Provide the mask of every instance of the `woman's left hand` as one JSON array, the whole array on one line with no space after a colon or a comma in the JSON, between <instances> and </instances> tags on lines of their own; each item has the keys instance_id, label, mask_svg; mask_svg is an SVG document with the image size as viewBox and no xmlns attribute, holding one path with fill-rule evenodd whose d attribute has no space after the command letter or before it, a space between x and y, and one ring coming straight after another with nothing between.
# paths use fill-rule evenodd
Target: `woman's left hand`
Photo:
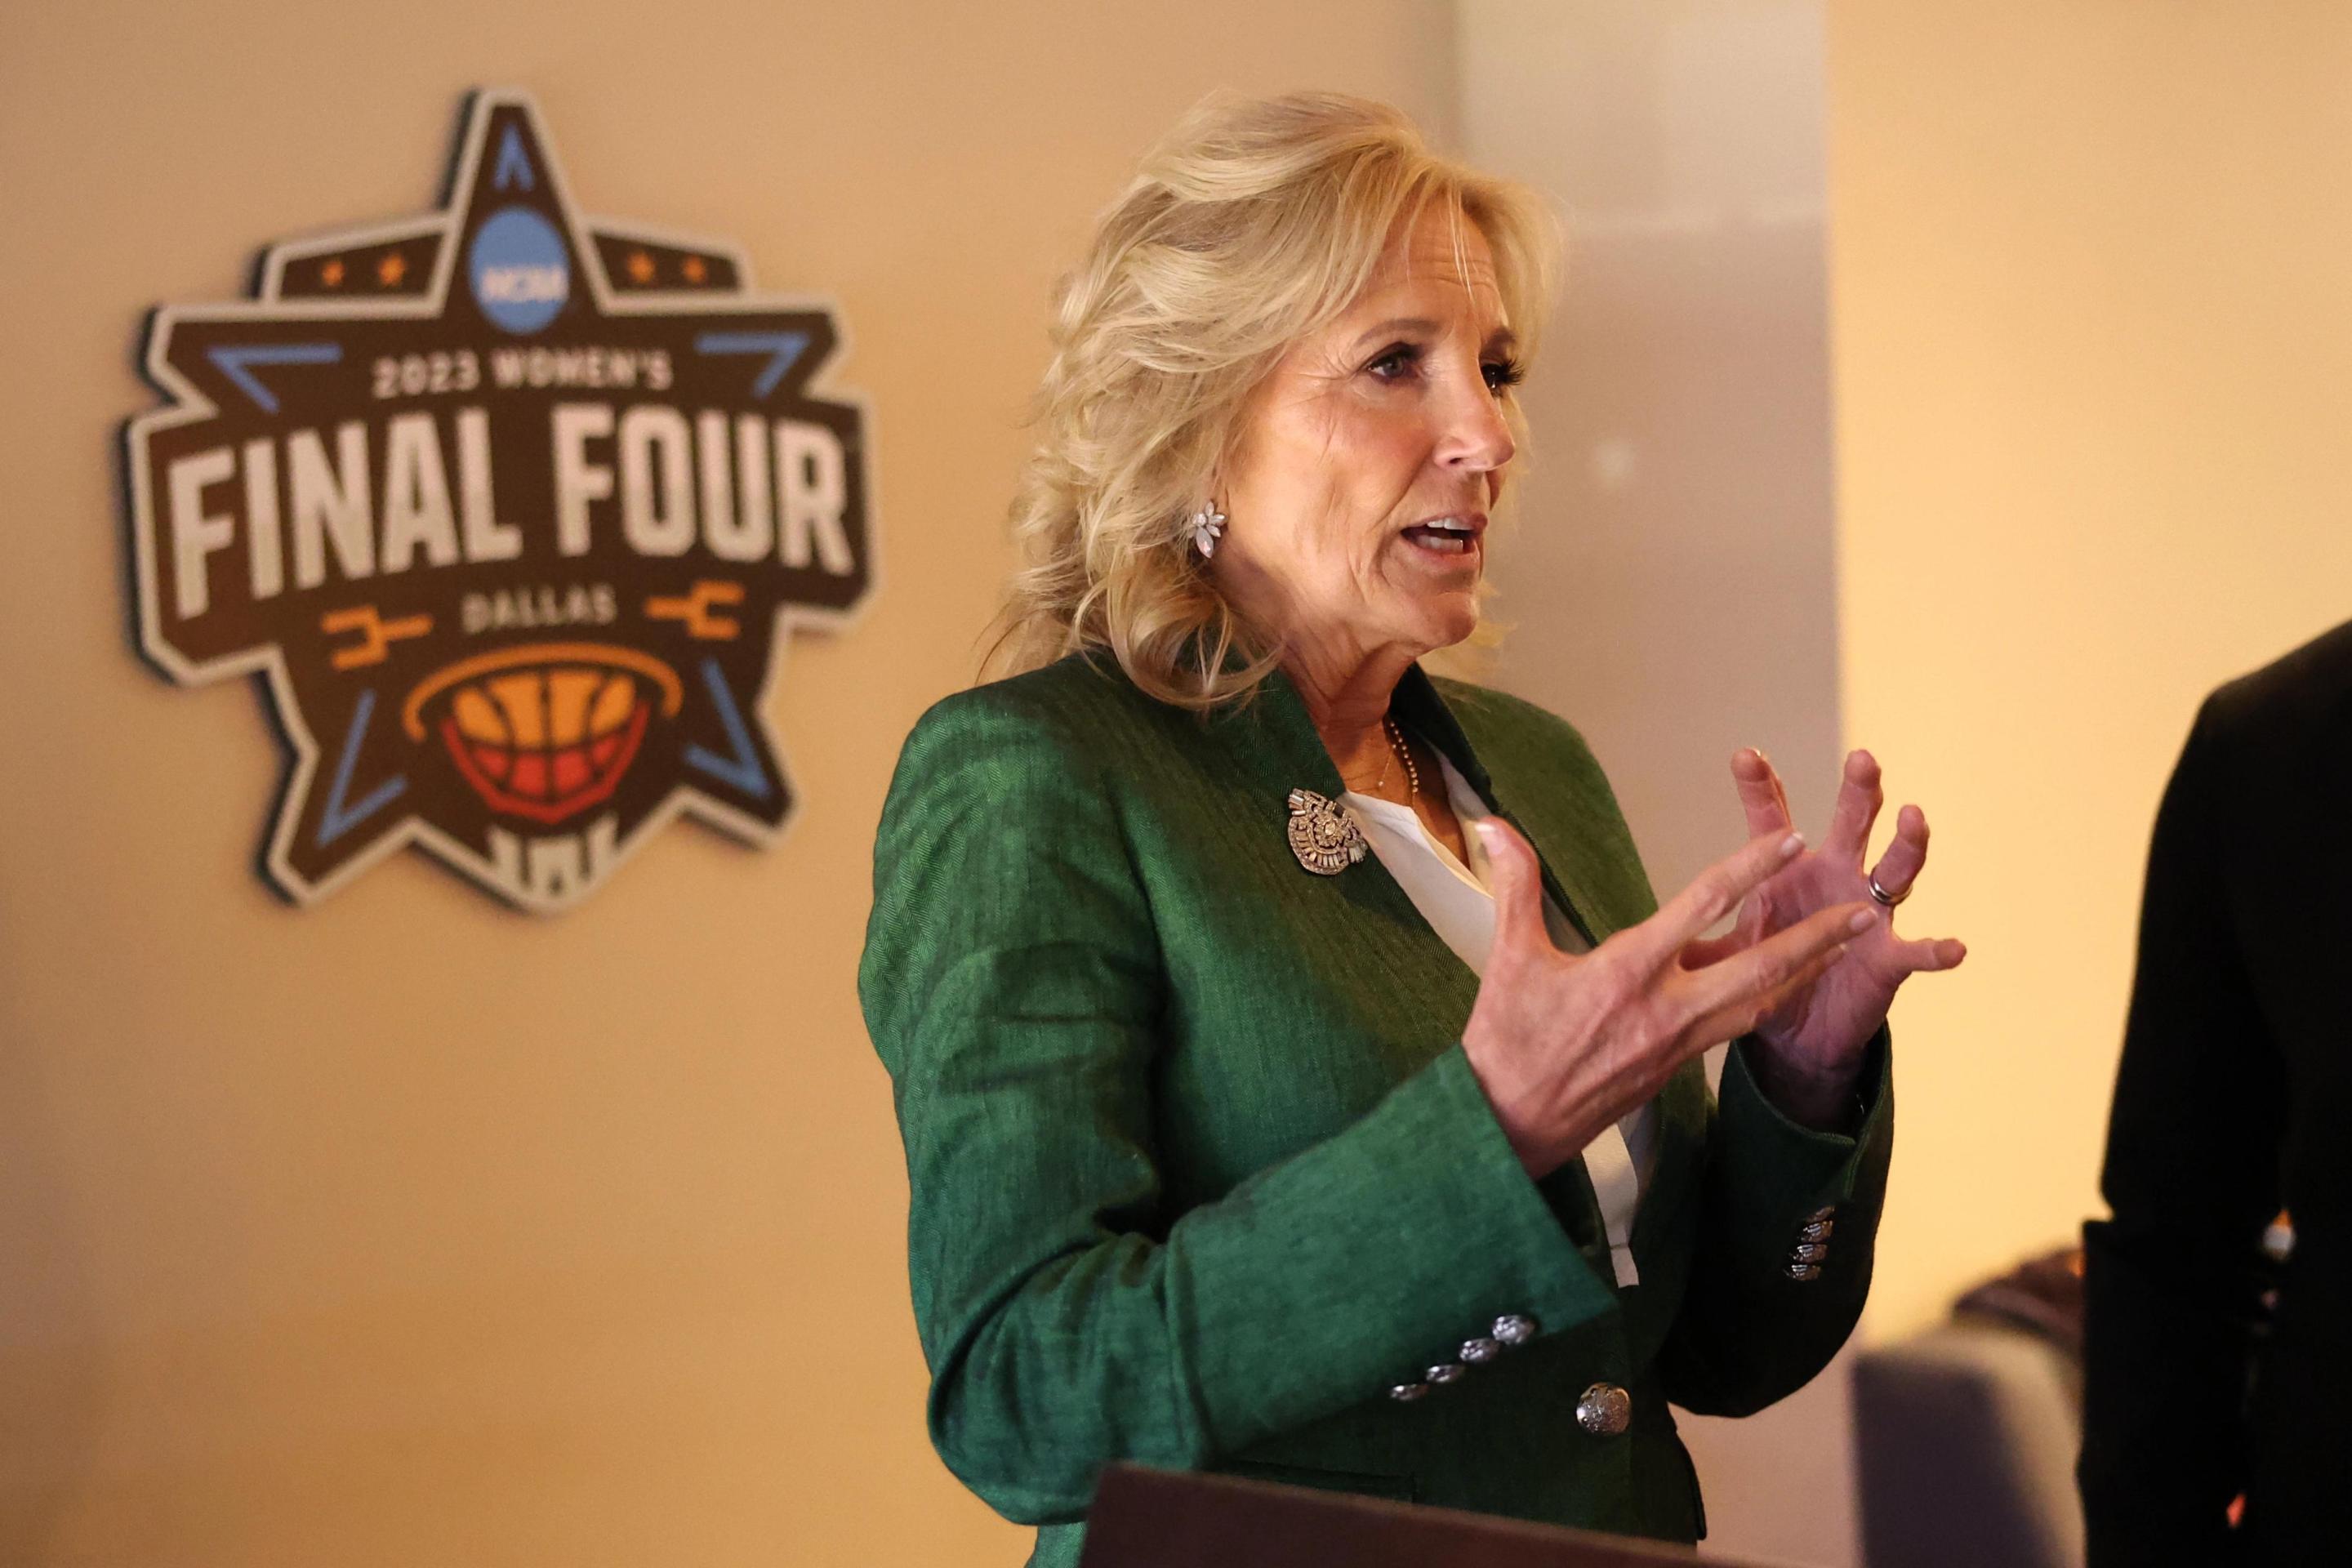
<instances>
[{"instance_id":1,"label":"woman's left hand","mask_svg":"<svg viewBox=\"0 0 2352 1568\"><path fill-rule=\"evenodd\" d=\"M1748 1061L1769 1100L1794 1120L1823 1131L1841 1127L1868 1042L1883 1024L1896 991L1912 973L1951 969L1965 959L1966 946L1955 939L1904 941L1894 932L1894 908L1873 900L1881 915L1876 927L1851 940L1843 957L1758 1024ZM1687 968L1715 963L1826 909L1872 897L1864 868L1871 833L1884 801L1879 765L1866 750L1849 755L1830 827L1822 844L1790 862L1747 900L1731 932L1689 944L1682 959ZM1751 836L1787 833L1793 827L1781 782L1763 753L1748 748L1734 755L1731 767ZM1907 805L1898 814L1895 839L1869 875L1887 897L1898 902L1908 894L1926 864L1929 831L1923 811Z\"/></svg>"}]
</instances>

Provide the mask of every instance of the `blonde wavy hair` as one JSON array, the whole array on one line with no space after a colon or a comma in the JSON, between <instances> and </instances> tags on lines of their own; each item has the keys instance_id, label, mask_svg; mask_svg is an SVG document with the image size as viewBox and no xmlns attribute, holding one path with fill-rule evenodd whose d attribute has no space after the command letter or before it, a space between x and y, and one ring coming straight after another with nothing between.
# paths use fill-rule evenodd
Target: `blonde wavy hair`
<instances>
[{"instance_id":1,"label":"blonde wavy hair","mask_svg":"<svg viewBox=\"0 0 2352 1568\"><path fill-rule=\"evenodd\" d=\"M1031 412L1037 437L1010 511L1023 563L1011 581L988 663L1010 673L1077 651L1109 652L1138 687L1162 700L1202 710L1247 695L1274 666L1279 649L1228 605L1192 548L1188 519L1206 502L1213 476L1236 447L1244 405L1288 348L1338 317L1360 295L1392 238L1434 207L1478 230L1494 254L1497 285L1524 359L1531 356L1559 264L1558 226L1533 192L1436 155L1405 115L1381 102L1316 91L1258 100L1215 94L1193 109L1143 160L1129 184L1100 216L1084 258L1056 287L1051 326L1052 356Z\"/></svg>"}]
</instances>

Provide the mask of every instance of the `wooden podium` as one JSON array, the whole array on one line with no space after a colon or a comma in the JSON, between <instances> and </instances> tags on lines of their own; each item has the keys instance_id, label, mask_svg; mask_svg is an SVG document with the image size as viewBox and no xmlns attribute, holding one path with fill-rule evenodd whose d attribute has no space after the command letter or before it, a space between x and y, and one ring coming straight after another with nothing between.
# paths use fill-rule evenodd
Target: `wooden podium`
<instances>
[{"instance_id":1,"label":"wooden podium","mask_svg":"<svg viewBox=\"0 0 2352 1568\"><path fill-rule=\"evenodd\" d=\"M1106 1469L1093 1505L1080 1568L1653 1568L1670 1563L1689 1567L1699 1559L1689 1548L1253 1480L1119 1465ZM1709 1556L1708 1563L1738 1568L1730 1560Z\"/></svg>"}]
</instances>

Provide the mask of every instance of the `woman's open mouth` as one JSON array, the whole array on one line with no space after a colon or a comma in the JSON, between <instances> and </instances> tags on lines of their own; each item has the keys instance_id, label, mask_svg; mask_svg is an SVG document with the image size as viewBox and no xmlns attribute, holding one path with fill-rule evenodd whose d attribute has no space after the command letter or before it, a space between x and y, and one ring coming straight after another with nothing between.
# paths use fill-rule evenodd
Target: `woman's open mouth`
<instances>
[{"instance_id":1,"label":"woman's open mouth","mask_svg":"<svg viewBox=\"0 0 2352 1568\"><path fill-rule=\"evenodd\" d=\"M1478 546L1485 521L1483 517L1445 516L1409 526L1402 531L1404 537L1417 548L1434 554L1463 555L1470 553Z\"/></svg>"}]
</instances>

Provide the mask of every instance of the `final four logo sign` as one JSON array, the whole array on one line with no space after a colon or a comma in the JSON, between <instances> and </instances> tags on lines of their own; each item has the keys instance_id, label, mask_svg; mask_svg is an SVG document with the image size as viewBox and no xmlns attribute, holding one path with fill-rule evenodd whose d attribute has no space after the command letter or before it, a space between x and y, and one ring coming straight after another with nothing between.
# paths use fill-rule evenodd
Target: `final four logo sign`
<instances>
[{"instance_id":1,"label":"final four logo sign","mask_svg":"<svg viewBox=\"0 0 2352 1568\"><path fill-rule=\"evenodd\" d=\"M470 104L446 210L428 217L273 247L253 303L159 309L146 342L146 373L172 402L127 428L141 640L149 658L184 684L261 673L296 755L265 854L269 879L297 901L312 901L403 845L415 843L520 906L547 910L572 904L679 811L756 843L771 839L789 816L793 796L762 706L791 626L845 616L865 597L872 574L864 417L857 401L812 385L842 338L826 305L751 294L747 266L732 248L575 216L529 99L492 93Z\"/></svg>"}]
</instances>

